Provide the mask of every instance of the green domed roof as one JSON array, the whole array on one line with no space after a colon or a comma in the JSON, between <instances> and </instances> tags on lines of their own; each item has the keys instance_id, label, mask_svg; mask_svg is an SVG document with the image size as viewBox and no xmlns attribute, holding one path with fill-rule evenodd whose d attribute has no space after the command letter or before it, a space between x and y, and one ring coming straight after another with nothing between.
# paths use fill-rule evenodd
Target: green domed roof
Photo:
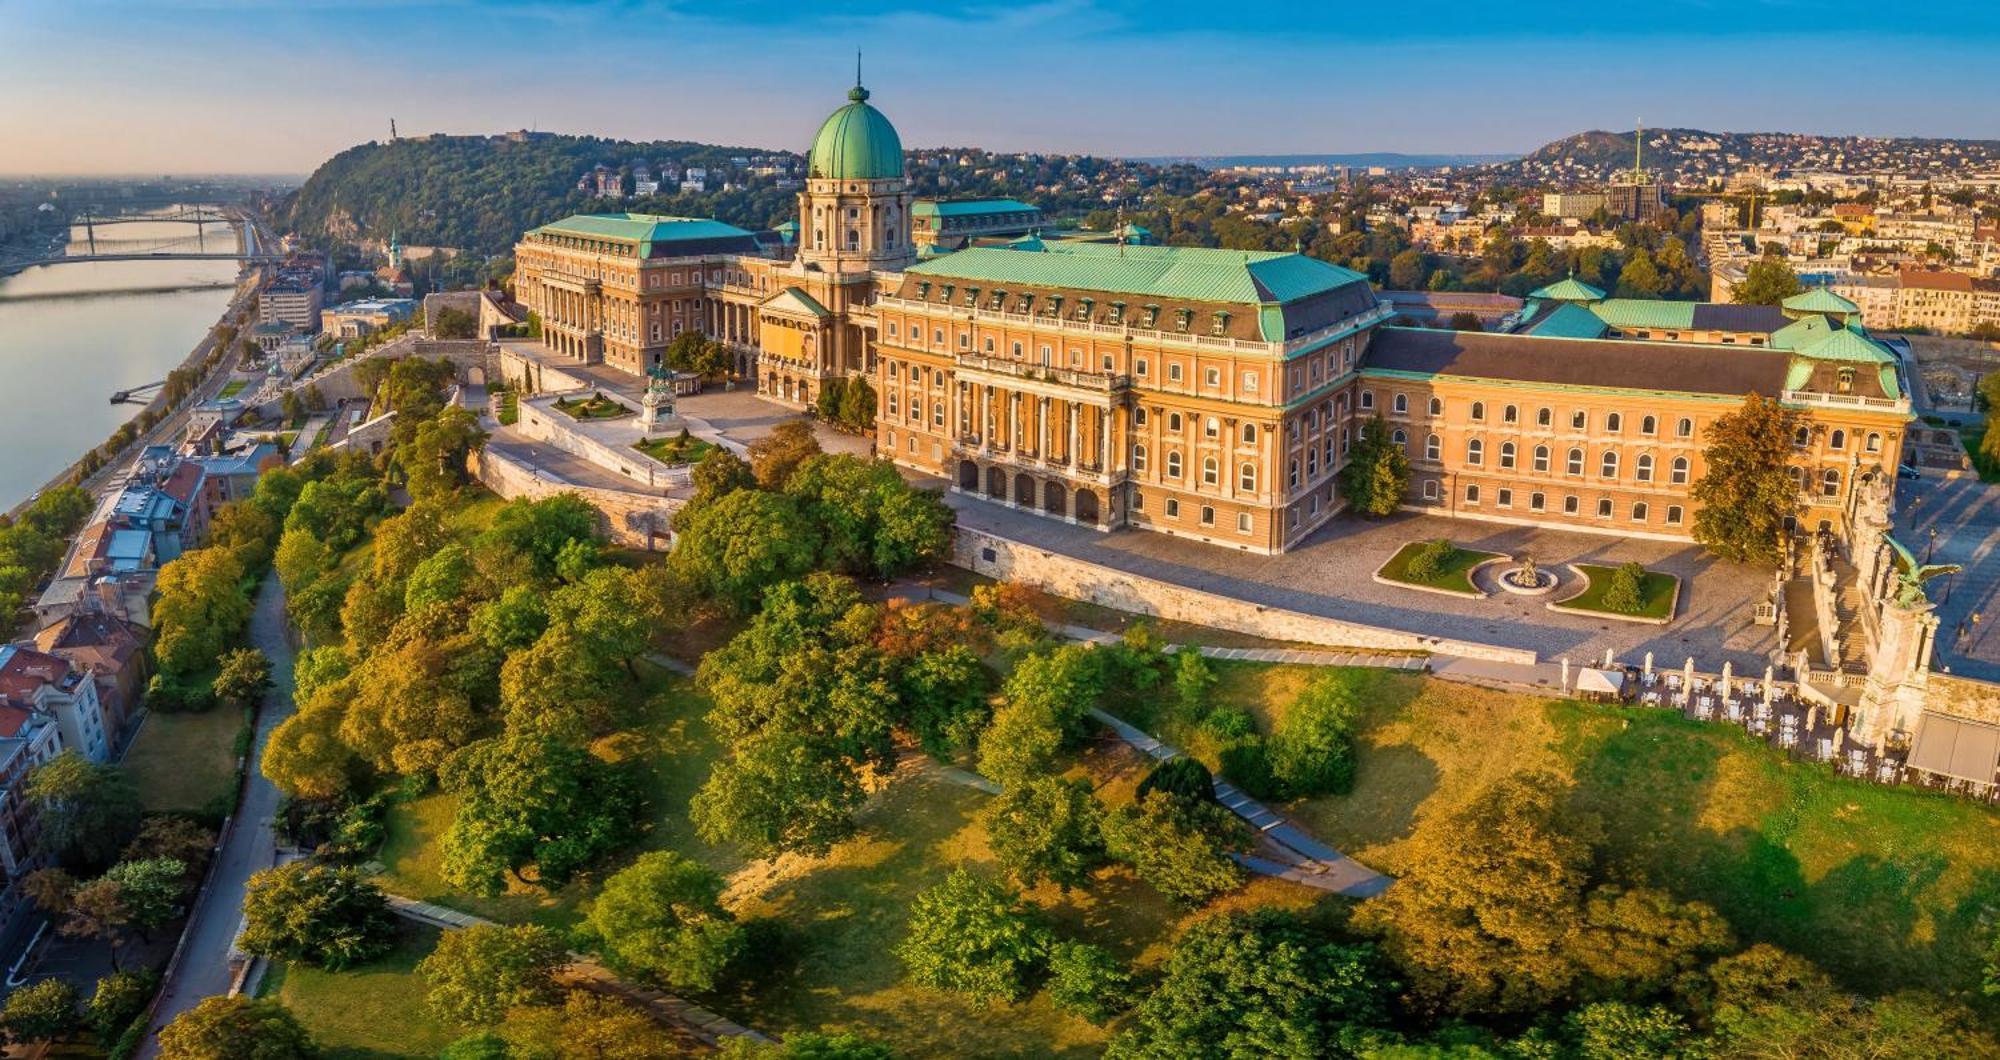
<instances>
[{"instance_id":1,"label":"green domed roof","mask_svg":"<svg viewBox=\"0 0 2000 1060\"><path fill-rule=\"evenodd\" d=\"M829 116L819 130L810 152L808 175L813 178L847 180L900 179L904 174L903 153L899 136L891 123L881 112L867 103L869 92L858 84L849 93L850 102Z\"/></svg>"}]
</instances>

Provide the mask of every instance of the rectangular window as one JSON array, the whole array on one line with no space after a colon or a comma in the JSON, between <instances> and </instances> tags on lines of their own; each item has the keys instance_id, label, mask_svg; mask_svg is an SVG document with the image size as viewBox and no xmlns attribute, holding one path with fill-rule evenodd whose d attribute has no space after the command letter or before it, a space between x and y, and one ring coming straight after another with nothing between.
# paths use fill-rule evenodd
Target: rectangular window
<instances>
[{"instance_id":1,"label":"rectangular window","mask_svg":"<svg viewBox=\"0 0 2000 1060\"><path fill-rule=\"evenodd\" d=\"M1179 502L1177 498L1168 498L1165 503L1165 509L1164 514L1169 518L1178 518L1179 510Z\"/></svg>"},{"instance_id":2,"label":"rectangular window","mask_svg":"<svg viewBox=\"0 0 2000 1060\"><path fill-rule=\"evenodd\" d=\"M1511 489L1506 488L1502 488L1497 491L1496 500L1497 506L1505 508L1511 506L1512 496Z\"/></svg>"},{"instance_id":3,"label":"rectangular window","mask_svg":"<svg viewBox=\"0 0 2000 1060\"><path fill-rule=\"evenodd\" d=\"M1238 513L1237 520L1237 532L1246 534L1252 532L1252 517L1248 512Z\"/></svg>"}]
</instances>

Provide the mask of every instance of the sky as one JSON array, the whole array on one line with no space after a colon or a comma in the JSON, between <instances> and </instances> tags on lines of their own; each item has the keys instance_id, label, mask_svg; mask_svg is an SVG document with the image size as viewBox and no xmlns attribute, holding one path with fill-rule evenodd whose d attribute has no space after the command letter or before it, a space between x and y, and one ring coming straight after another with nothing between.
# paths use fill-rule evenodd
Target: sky
<instances>
[{"instance_id":1,"label":"sky","mask_svg":"<svg viewBox=\"0 0 2000 1060\"><path fill-rule=\"evenodd\" d=\"M1063 0L960 4L944 0L584 0L0 0L0 174L306 172L345 146L386 138L392 117L401 133L480 133L525 128L633 139L679 139L801 151L851 84L857 48L873 100L896 124L906 144L1136 156L1362 152L1521 153L1579 130L1649 127L2000 139L2000 4L1989 0L1675 0L1582 4L1557 0L1432 0L1416 3Z\"/></svg>"}]
</instances>

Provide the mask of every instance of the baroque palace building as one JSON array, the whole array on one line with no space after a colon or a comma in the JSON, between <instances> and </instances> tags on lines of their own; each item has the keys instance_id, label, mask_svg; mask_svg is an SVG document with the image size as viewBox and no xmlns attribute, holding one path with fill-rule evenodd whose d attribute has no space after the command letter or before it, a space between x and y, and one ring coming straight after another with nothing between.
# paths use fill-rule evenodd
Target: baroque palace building
<instances>
[{"instance_id":1,"label":"baroque palace building","mask_svg":"<svg viewBox=\"0 0 2000 1060\"><path fill-rule=\"evenodd\" d=\"M1363 275L1298 254L1132 245L1122 234L967 238L963 248L940 253L939 218L991 215L990 205L912 204L897 133L858 84L814 138L793 253L779 239L705 219L584 214L530 231L517 247L516 295L542 318L542 343L556 354L639 372L658 361L676 334L692 328L729 342L761 395L797 406L811 404L828 379L868 377L878 393L876 451L961 492L1088 526L1144 528L1265 554L1292 548L1342 508L1335 481L1366 421L1380 416L1413 465L1408 507L1466 518L1672 540L1689 538L1708 425L1756 392L1806 414L1793 469L1809 529L1845 527L1860 485L1896 469L1911 411L1900 359L1863 329L1854 303L1819 289L1772 308L1614 299L1572 278L1539 290L1493 334L1398 327Z\"/></svg>"}]
</instances>

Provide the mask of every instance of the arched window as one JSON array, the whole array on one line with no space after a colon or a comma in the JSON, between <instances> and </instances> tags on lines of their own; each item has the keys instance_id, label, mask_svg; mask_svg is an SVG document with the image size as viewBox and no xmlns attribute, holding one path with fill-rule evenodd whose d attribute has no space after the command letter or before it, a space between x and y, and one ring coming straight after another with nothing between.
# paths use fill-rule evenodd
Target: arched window
<instances>
[{"instance_id":1,"label":"arched window","mask_svg":"<svg viewBox=\"0 0 2000 1060\"><path fill-rule=\"evenodd\" d=\"M1553 418L1553 412L1551 408L1547 407L1540 407L1537 413L1537 425L1541 427L1547 428L1552 426Z\"/></svg>"},{"instance_id":2,"label":"arched window","mask_svg":"<svg viewBox=\"0 0 2000 1060\"><path fill-rule=\"evenodd\" d=\"M1809 445L1810 439L1810 430L1806 427L1798 427L1795 432L1793 443L1796 448L1805 448Z\"/></svg>"},{"instance_id":3,"label":"arched window","mask_svg":"<svg viewBox=\"0 0 2000 1060\"><path fill-rule=\"evenodd\" d=\"M1602 454L1600 466L1600 476L1607 478L1616 478L1619 470L1619 458L1617 452L1608 450Z\"/></svg>"},{"instance_id":4,"label":"arched window","mask_svg":"<svg viewBox=\"0 0 2000 1060\"><path fill-rule=\"evenodd\" d=\"M1517 424L1519 420L1518 406L1509 404L1503 407L1503 422L1507 424Z\"/></svg>"},{"instance_id":5,"label":"arched window","mask_svg":"<svg viewBox=\"0 0 2000 1060\"><path fill-rule=\"evenodd\" d=\"M1657 433L1657 420L1655 416L1647 415L1642 418L1640 431L1642 435L1651 436Z\"/></svg>"},{"instance_id":6,"label":"arched window","mask_svg":"<svg viewBox=\"0 0 2000 1060\"><path fill-rule=\"evenodd\" d=\"M1638 482L1651 482L1654 468L1654 458L1649 454L1640 454L1635 461L1635 476Z\"/></svg>"},{"instance_id":7,"label":"arched window","mask_svg":"<svg viewBox=\"0 0 2000 1060\"><path fill-rule=\"evenodd\" d=\"M1394 413L1399 415L1406 414L1408 410L1408 396L1403 393L1397 393L1393 395L1392 404L1392 409Z\"/></svg>"},{"instance_id":8,"label":"arched window","mask_svg":"<svg viewBox=\"0 0 2000 1060\"><path fill-rule=\"evenodd\" d=\"M1295 488L1299 485L1299 461L1295 458L1288 462L1288 486Z\"/></svg>"},{"instance_id":9,"label":"arched window","mask_svg":"<svg viewBox=\"0 0 2000 1060\"><path fill-rule=\"evenodd\" d=\"M1249 445L1256 443L1257 437L1257 425L1246 423L1242 429L1241 435L1243 444Z\"/></svg>"},{"instance_id":10,"label":"arched window","mask_svg":"<svg viewBox=\"0 0 2000 1060\"><path fill-rule=\"evenodd\" d=\"M1499 465L1501 469L1512 470L1516 463L1516 446L1511 440L1501 445L1499 455Z\"/></svg>"},{"instance_id":11,"label":"arched window","mask_svg":"<svg viewBox=\"0 0 2000 1060\"><path fill-rule=\"evenodd\" d=\"M1257 477L1256 465L1252 462L1245 462L1241 464L1239 470L1239 489L1244 492L1255 492Z\"/></svg>"},{"instance_id":12,"label":"arched window","mask_svg":"<svg viewBox=\"0 0 2000 1060\"><path fill-rule=\"evenodd\" d=\"M1219 432L1220 424L1218 419L1211 416L1204 419L1204 433L1206 437L1214 438L1219 436Z\"/></svg>"},{"instance_id":13,"label":"arched window","mask_svg":"<svg viewBox=\"0 0 2000 1060\"><path fill-rule=\"evenodd\" d=\"M1666 524L1672 526L1678 526L1682 524L1683 520L1683 510L1681 506L1677 505L1670 505L1666 511Z\"/></svg>"},{"instance_id":14,"label":"arched window","mask_svg":"<svg viewBox=\"0 0 2000 1060\"><path fill-rule=\"evenodd\" d=\"M1479 439L1470 439L1467 443L1467 462L1477 467L1483 463L1483 442Z\"/></svg>"},{"instance_id":15,"label":"arched window","mask_svg":"<svg viewBox=\"0 0 2000 1060\"><path fill-rule=\"evenodd\" d=\"M1581 476L1584 472L1584 451L1580 448L1571 448L1566 455L1566 474L1573 476Z\"/></svg>"},{"instance_id":16,"label":"arched window","mask_svg":"<svg viewBox=\"0 0 2000 1060\"><path fill-rule=\"evenodd\" d=\"M1550 468L1550 449L1544 445L1537 445L1533 453L1533 470L1540 473L1547 473Z\"/></svg>"},{"instance_id":17,"label":"arched window","mask_svg":"<svg viewBox=\"0 0 2000 1060\"><path fill-rule=\"evenodd\" d=\"M1632 512L1632 519L1636 522L1643 522L1647 519L1649 512L1649 505L1645 502L1638 502L1633 505Z\"/></svg>"},{"instance_id":18,"label":"arched window","mask_svg":"<svg viewBox=\"0 0 2000 1060\"><path fill-rule=\"evenodd\" d=\"M1618 434L1622 432L1622 414L1617 412L1607 413L1606 419L1605 428L1608 433Z\"/></svg>"},{"instance_id":19,"label":"arched window","mask_svg":"<svg viewBox=\"0 0 2000 1060\"><path fill-rule=\"evenodd\" d=\"M1136 407L1134 410L1134 426L1145 426L1148 421L1147 410L1143 407Z\"/></svg>"},{"instance_id":20,"label":"arched window","mask_svg":"<svg viewBox=\"0 0 2000 1060\"><path fill-rule=\"evenodd\" d=\"M1440 398L1434 396L1429 399L1428 406L1428 413L1433 417L1442 415L1443 409L1443 405Z\"/></svg>"},{"instance_id":21,"label":"arched window","mask_svg":"<svg viewBox=\"0 0 2000 1060\"><path fill-rule=\"evenodd\" d=\"M1176 451L1169 451L1166 455L1166 474L1168 478L1178 479L1182 477L1182 455Z\"/></svg>"},{"instance_id":22,"label":"arched window","mask_svg":"<svg viewBox=\"0 0 2000 1060\"><path fill-rule=\"evenodd\" d=\"M1670 483L1674 485L1684 485L1688 482L1689 474L1689 460L1684 456L1675 458L1671 464L1670 477Z\"/></svg>"},{"instance_id":23,"label":"arched window","mask_svg":"<svg viewBox=\"0 0 2000 1060\"><path fill-rule=\"evenodd\" d=\"M1693 436L1693 422L1691 418L1685 418L1678 419L1676 430L1677 437L1684 438L1689 438Z\"/></svg>"},{"instance_id":24,"label":"arched window","mask_svg":"<svg viewBox=\"0 0 2000 1060\"><path fill-rule=\"evenodd\" d=\"M1407 433L1402 429L1398 428L1392 432L1392 441L1399 446L1404 446L1407 442Z\"/></svg>"},{"instance_id":25,"label":"arched window","mask_svg":"<svg viewBox=\"0 0 2000 1060\"><path fill-rule=\"evenodd\" d=\"M1359 398L1359 408L1365 410L1373 409L1375 404L1373 390L1361 390Z\"/></svg>"},{"instance_id":26,"label":"arched window","mask_svg":"<svg viewBox=\"0 0 2000 1060\"><path fill-rule=\"evenodd\" d=\"M1131 457L1132 471L1141 472L1146 471L1147 457L1147 447L1143 444L1134 444Z\"/></svg>"},{"instance_id":27,"label":"arched window","mask_svg":"<svg viewBox=\"0 0 2000 1060\"><path fill-rule=\"evenodd\" d=\"M1608 498L1602 498L1598 501L1597 508L1597 516L1600 518L1610 518L1613 513L1612 501Z\"/></svg>"},{"instance_id":28,"label":"arched window","mask_svg":"<svg viewBox=\"0 0 2000 1060\"><path fill-rule=\"evenodd\" d=\"M1425 458L1430 461L1437 461L1441 459L1441 440L1437 434L1431 434L1426 437L1425 448Z\"/></svg>"},{"instance_id":29,"label":"arched window","mask_svg":"<svg viewBox=\"0 0 2000 1060\"><path fill-rule=\"evenodd\" d=\"M1545 505L1546 501L1544 493L1538 491L1531 493L1529 506L1532 511L1541 512L1545 510Z\"/></svg>"},{"instance_id":30,"label":"arched window","mask_svg":"<svg viewBox=\"0 0 2000 1060\"><path fill-rule=\"evenodd\" d=\"M1217 459L1212 456L1203 457L1202 480L1204 485L1216 485L1219 481L1219 467Z\"/></svg>"},{"instance_id":31,"label":"arched window","mask_svg":"<svg viewBox=\"0 0 2000 1060\"><path fill-rule=\"evenodd\" d=\"M1866 436L1865 448L1867 452L1872 453L1879 452L1881 447L1881 435L1877 433L1871 432Z\"/></svg>"},{"instance_id":32,"label":"arched window","mask_svg":"<svg viewBox=\"0 0 2000 1060\"><path fill-rule=\"evenodd\" d=\"M1840 473L1837 469L1829 468L1824 470L1822 476L1821 489L1823 496L1832 497L1838 495L1840 488Z\"/></svg>"},{"instance_id":33,"label":"arched window","mask_svg":"<svg viewBox=\"0 0 2000 1060\"><path fill-rule=\"evenodd\" d=\"M1836 451L1843 450L1845 445L1845 431L1842 429L1834 429L1829 436L1829 448Z\"/></svg>"},{"instance_id":34,"label":"arched window","mask_svg":"<svg viewBox=\"0 0 2000 1060\"><path fill-rule=\"evenodd\" d=\"M1471 407L1471 419L1475 421L1484 421L1485 417L1485 407L1483 402L1479 401L1474 401Z\"/></svg>"},{"instance_id":35,"label":"arched window","mask_svg":"<svg viewBox=\"0 0 2000 1060\"><path fill-rule=\"evenodd\" d=\"M1171 412L1168 417L1167 426L1168 431L1174 433L1180 433L1183 429L1183 422L1182 415L1178 412Z\"/></svg>"}]
</instances>

